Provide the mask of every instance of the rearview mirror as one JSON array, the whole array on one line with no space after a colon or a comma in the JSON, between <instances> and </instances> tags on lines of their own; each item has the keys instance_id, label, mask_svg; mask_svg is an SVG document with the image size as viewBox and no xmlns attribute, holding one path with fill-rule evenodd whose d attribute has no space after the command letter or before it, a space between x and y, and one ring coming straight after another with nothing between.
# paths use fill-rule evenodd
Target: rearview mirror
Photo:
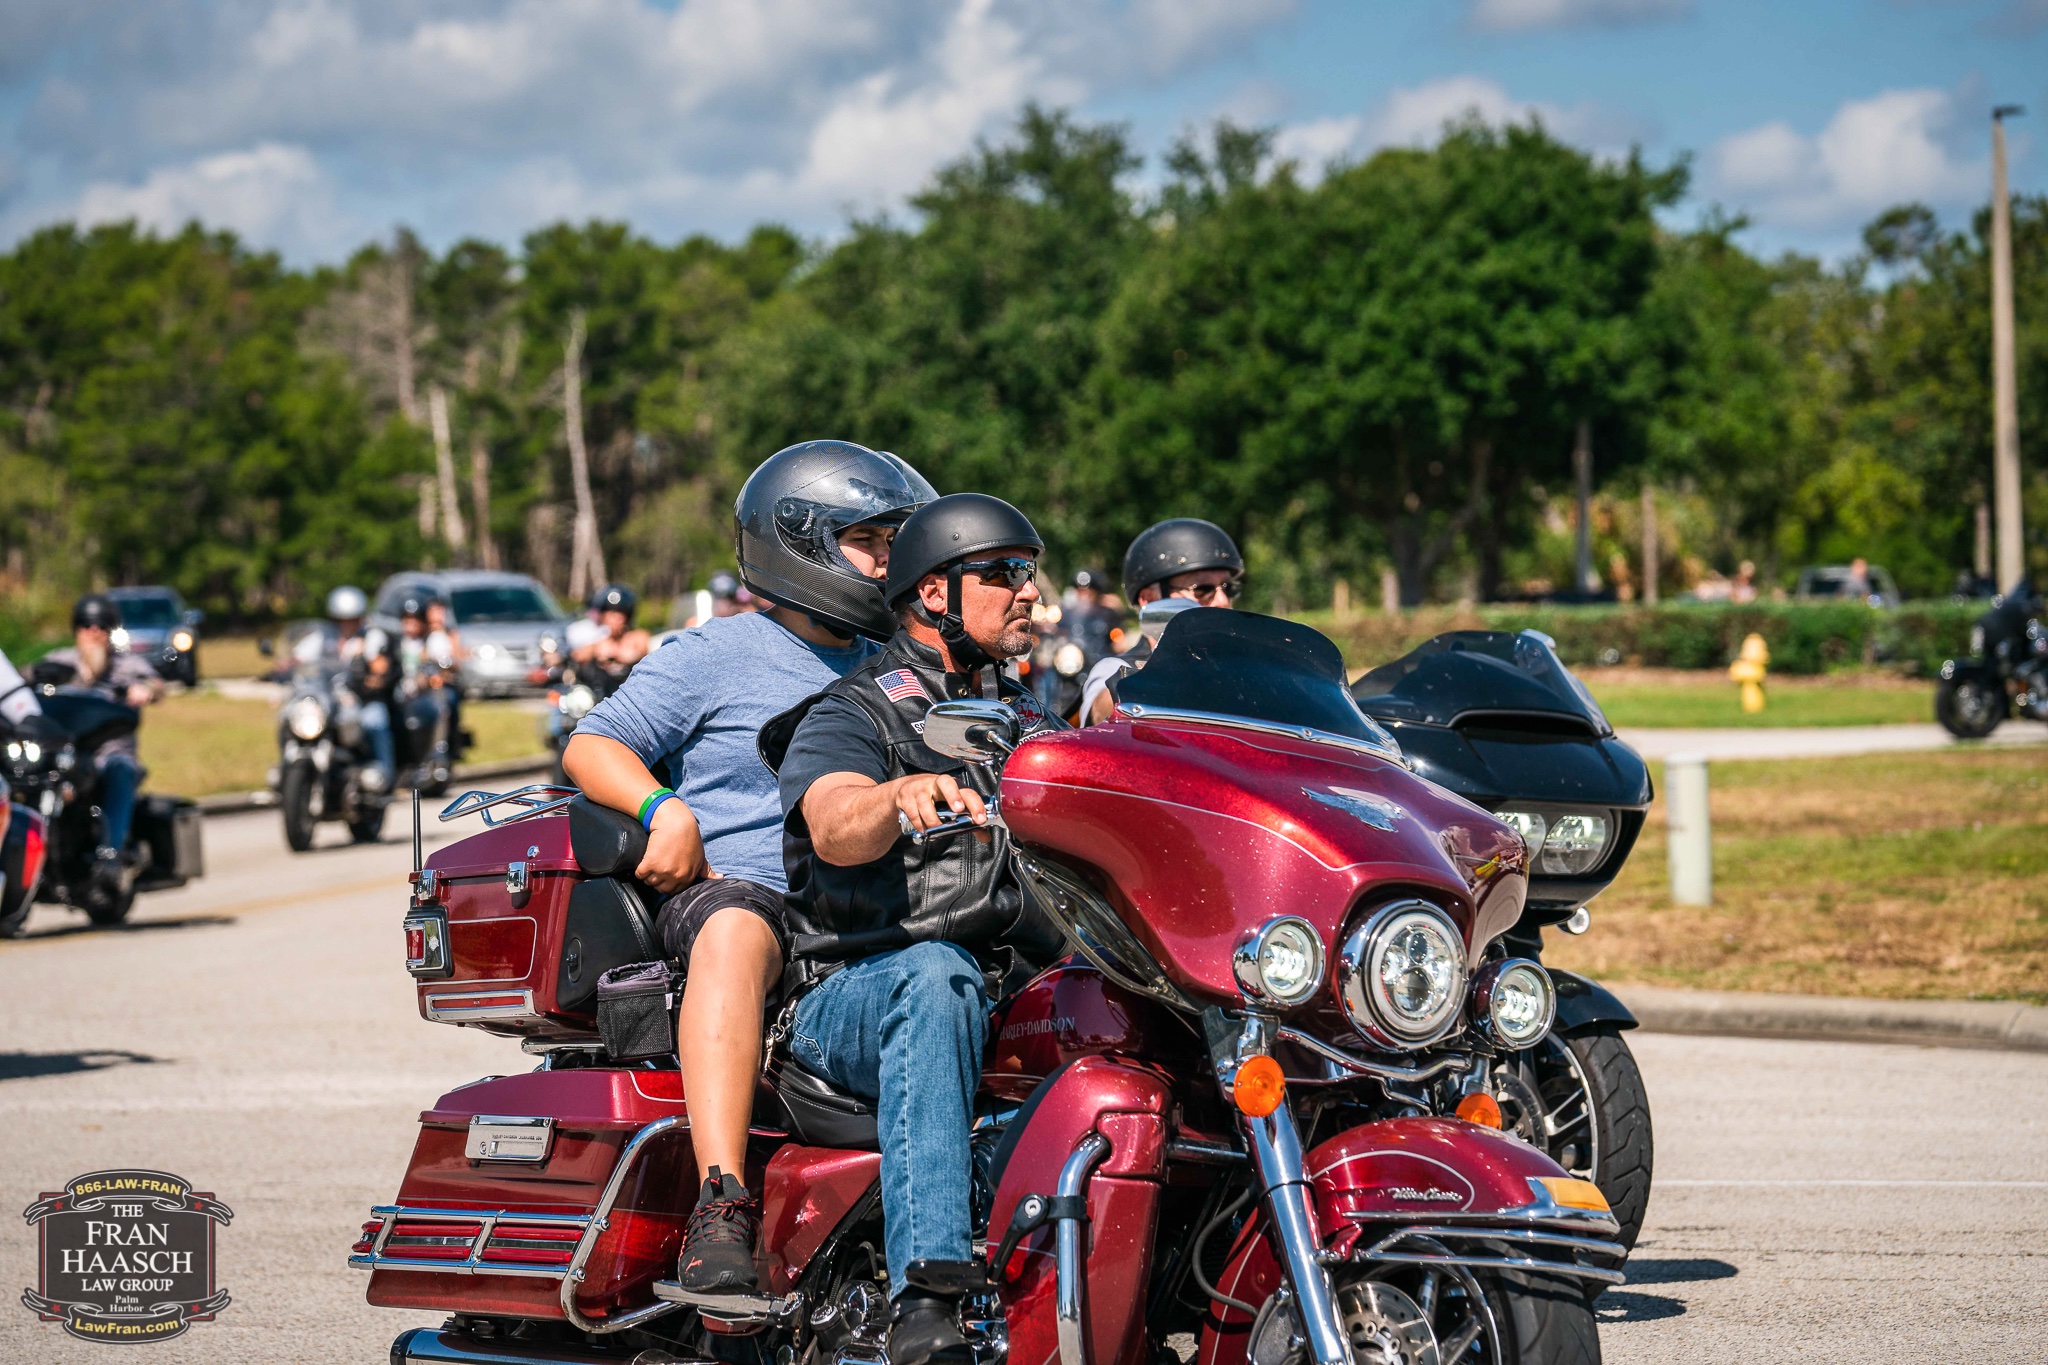
<instances>
[{"instance_id":1,"label":"rearview mirror","mask_svg":"<svg viewBox=\"0 0 2048 1365\"><path fill-rule=\"evenodd\" d=\"M940 754L977 763L989 763L1007 755L1015 749L1022 727L1016 713L1004 702L986 699L961 699L938 702L926 713L923 736L927 747Z\"/></svg>"}]
</instances>

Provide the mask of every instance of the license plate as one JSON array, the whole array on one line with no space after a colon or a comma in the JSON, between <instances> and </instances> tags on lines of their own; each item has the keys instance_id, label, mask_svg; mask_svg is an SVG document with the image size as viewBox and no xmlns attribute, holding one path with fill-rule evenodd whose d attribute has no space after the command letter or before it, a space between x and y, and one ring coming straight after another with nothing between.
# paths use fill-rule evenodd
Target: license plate
<instances>
[{"instance_id":1,"label":"license plate","mask_svg":"<svg viewBox=\"0 0 2048 1365\"><path fill-rule=\"evenodd\" d=\"M496 1161L544 1162L550 1151L554 1119L544 1117L489 1116L473 1116L468 1129L465 1154L469 1160Z\"/></svg>"}]
</instances>

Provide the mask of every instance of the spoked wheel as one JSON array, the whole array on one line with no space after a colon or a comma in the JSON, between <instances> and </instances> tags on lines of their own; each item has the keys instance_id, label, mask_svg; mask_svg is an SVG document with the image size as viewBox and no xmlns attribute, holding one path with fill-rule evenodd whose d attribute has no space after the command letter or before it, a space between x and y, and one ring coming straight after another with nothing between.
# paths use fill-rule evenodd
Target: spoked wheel
<instances>
[{"instance_id":1,"label":"spoked wheel","mask_svg":"<svg viewBox=\"0 0 2048 1365\"><path fill-rule=\"evenodd\" d=\"M1563 1277L1448 1266L1405 1266L1337 1273L1334 1285L1338 1315L1348 1337L1353 1365L1598 1365L1601 1358L1597 1326L1589 1301L1573 1280ZM1298 1314L1284 1289L1268 1300L1254 1324L1247 1352L1250 1365L1305 1365L1308 1358Z\"/></svg>"},{"instance_id":2,"label":"spoked wheel","mask_svg":"<svg viewBox=\"0 0 2048 1365\"><path fill-rule=\"evenodd\" d=\"M2003 691L1980 678L1963 678L1938 682L1935 700L1936 718L1946 729L1959 738L1973 739L1988 736L2006 718L2008 707L2007 699Z\"/></svg>"},{"instance_id":3,"label":"spoked wheel","mask_svg":"<svg viewBox=\"0 0 2048 1365\"><path fill-rule=\"evenodd\" d=\"M1602 1026L1563 1039L1553 1035L1522 1057L1523 1066L1497 1077L1504 1127L1543 1150L1569 1172L1599 1185L1620 1224L1618 1241L1631 1250L1642 1228L1652 1179L1654 1146L1649 1104L1639 1068L1619 1029Z\"/></svg>"}]
</instances>

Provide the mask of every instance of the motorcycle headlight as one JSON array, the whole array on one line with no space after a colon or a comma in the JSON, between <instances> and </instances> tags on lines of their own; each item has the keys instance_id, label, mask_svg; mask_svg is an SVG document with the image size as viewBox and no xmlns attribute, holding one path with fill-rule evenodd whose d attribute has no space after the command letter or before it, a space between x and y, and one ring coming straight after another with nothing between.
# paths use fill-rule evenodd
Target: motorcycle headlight
<instances>
[{"instance_id":1,"label":"motorcycle headlight","mask_svg":"<svg viewBox=\"0 0 2048 1365\"><path fill-rule=\"evenodd\" d=\"M594 708L597 699L592 689L585 685L578 684L563 694L559 705L562 715L572 720L579 720Z\"/></svg>"},{"instance_id":2,"label":"motorcycle headlight","mask_svg":"<svg viewBox=\"0 0 2048 1365\"><path fill-rule=\"evenodd\" d=\"M1542 850L1549 826L1546 816L1533 812L1513 811L1502 811L1497 813L1498 818L1515 829L1522 839L1529 857L1533 860Z\"/></svg>"},{"instance_id":3,"label":"motorcycle headlight","mask_svg":"<svg viewBox=\"0 0 2048 1365\"><path fill-rule=\"evenodd\" d=\"M131 640L130 634L125 627L115 626L109 634L110 648L115 652L125 652Z\"/></svg>"},{"instance_id":4,"label":"motorcycle headlight","mask_svg":"<svg viewBox=\"0 0 2048 1365\"><path fill-rule=\"evenodd\" d=\"M1340 954L1340 989L1348 1015L1363 1035L1385 1047L1403 1050L1422 1048L1441 1038L1455 1021L1464 998L1467 977L1462 936L1445 911L1422 901L1401 901L1368 916L1348 936Z\"/></svg>"},{"instance_id":5,"label":"motorcycle headlight","mask_svg":"<svg viewBox=\"0 0 2048 1365\"><path fill-rule=\"evenodd\" d=\"M1472 985L1472 1017L1480 1029L1497 1042L1519 1051L1535 1044L1549 1031L1555 1014L1555 990L1547 973L1538 963L1527 959L1509 959L1483 967Z\"/></svg>"},{"instance_id":6,"label":"motorcycle headlight","mask_svg":"<svg viewBox=\"0 0 2048 1365\"><path fill-rule=\"evenodd\" d=\"M179 630L171 636L171 644L174 650L182 653L190 651L194 647L195 637L188 631Z\"/></svg>"},{"instance_id":7,"label":"motorcycle headlight","mask_svg":"<svg viewBox=\"0 0 2048 1365\"><path fill-rule=\"evenodd\" d=\"M20 746L20 755L27 762L31 764L39 763L42 758L43 748L37 741L23 741Z\"/></svg>"},{"instance_id":8,"label":"motorcycle headlight","mask_svg":"<svg viewBox=\"0 0 2048 1365\"><path fill-rule=\"evenodd\" d=\"M1063 644L1055 651L1053 661L1055 670L1063 676L1071 677L1081 672L1086 664L1085 653L1078 644L1070 641Z\"/></svg>"},{"instance_id":9,"label":"motorcycle headlight","mask_svg":"<svg viewBox=\"0 0 2048 1365\"><path fill-rule=\"evenodd\" d=\"M326 703L315 695L304 695L292 701L286 708L285 717L287 728L298 739L309 742L317 739L325 731L328 721L328 709Z\"/></svg>"},{"instance_id":10,"label":"motorcycle headlight","mask_svg":"<svg viewBox=\"0 0 2048 1365\"><path fill-rule=\"evenodd\" d=\"M1324 979L1324 954L1319 932L1306 921L1289 915L1268 921L1236 948L1233 964L1238 983L1248 996L1284 1006L1296 1006L1311 998Z\"/></svg>"},{"instance_id":11,"label":"motorcycle headlight","mask_svg":"<svg viewBox=\"0 0 2048 1365\"><path fill-rule=\"evenodd\" d=\"M1562 814L1552 821L1537 863L1538 870L1545 873L1571 876L1584 874L1598 865L1607 848L1609 835L1609 822L1604 816L1586 813Z\"/></svg>"}]
</instances>

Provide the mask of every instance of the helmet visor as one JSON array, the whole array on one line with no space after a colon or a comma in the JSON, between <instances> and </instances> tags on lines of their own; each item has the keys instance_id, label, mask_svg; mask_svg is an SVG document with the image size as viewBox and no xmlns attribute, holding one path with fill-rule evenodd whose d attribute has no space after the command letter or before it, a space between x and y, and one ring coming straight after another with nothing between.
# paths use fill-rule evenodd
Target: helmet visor
<instances>
[{"instance_id":1,"label":"helmet visor","mask_svg":"<svg viewBox=\"0 0 2048 1365\"><path fill-rule=\"evenodd\" d=\"M893 462L903 477L882 482L835 470L777 500L775 511L776 527L787 545L802 556L844 572L853 568L838 550L837 537L849 528L866 523L899 527L914 510L938 496L927 481L899 460Z\"/></svg>"}]
</instances>

